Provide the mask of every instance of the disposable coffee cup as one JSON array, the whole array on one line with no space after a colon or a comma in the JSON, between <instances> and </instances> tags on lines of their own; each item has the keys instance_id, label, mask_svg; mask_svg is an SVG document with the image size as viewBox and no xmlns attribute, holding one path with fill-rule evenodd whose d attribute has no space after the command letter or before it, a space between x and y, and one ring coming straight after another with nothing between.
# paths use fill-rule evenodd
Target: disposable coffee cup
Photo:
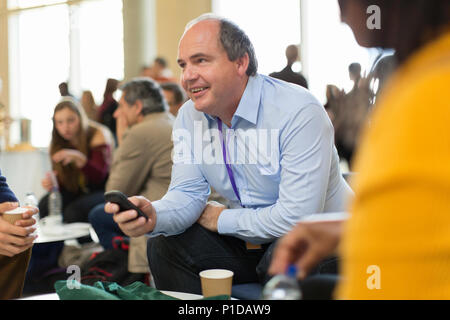
<instances>
[{"instance_id":1,"label":"disposable coffee cup","mask_svg":"<svg viewBox=\"0 0 450 320\"><path fill-rule=\"evenodd\" d=\"M227 295L231 297L232 281L234 273L232 271L223 269L211 269L205 270L199 273L201 281L202 293L204 297L211 297L221 295Z\"/></svg>"},{"instance_id":2,"label":"disposable coffee cup","mask_svg":"<svg viewBox=\"0 0 450 320\"><path fill-rule=\"evenodd\" d=\"M26 208L19 207L12 210L7 211L3 213L2 214L2 218L10 223L14 225L16 221L21 220L22 218L22 214L28 211L28 209Z\"/></svg>"}]
</instances>

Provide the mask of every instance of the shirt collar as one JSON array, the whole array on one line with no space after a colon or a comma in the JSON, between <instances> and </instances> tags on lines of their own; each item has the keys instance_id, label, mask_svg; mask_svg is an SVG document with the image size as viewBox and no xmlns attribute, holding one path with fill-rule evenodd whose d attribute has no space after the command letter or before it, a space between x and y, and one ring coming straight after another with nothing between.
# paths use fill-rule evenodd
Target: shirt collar
<instances>
[{"instance_id":1,"label":"shirt collar","mask_svg":"<svg viewBox=\"0 0 450 320\"><path fill-rule=\"evenodd\" d=\"M238 120L238 118L241 118L255 125L256 125L260 102L263 79L258 73L256 76L250 76L247 85L236 111L232 118L231 125L234 126Z\"/></svg>"},{"instance_id":2,"label":"shirt collar","mask_svg":"<svg viewBox=\"0 0 450 320\"><path fill-rule=\"evenodd\" d=\"M243 119L255 125L256 125L260 102L262 89L263 79L258 73L256 76L250 76L248 82L235 113L232 118L231 125L233 127L235 126L239 119ZM204 114L208 120L215 120L216 118L211 116L207 114Z\"/></svg>"}]
</instances>

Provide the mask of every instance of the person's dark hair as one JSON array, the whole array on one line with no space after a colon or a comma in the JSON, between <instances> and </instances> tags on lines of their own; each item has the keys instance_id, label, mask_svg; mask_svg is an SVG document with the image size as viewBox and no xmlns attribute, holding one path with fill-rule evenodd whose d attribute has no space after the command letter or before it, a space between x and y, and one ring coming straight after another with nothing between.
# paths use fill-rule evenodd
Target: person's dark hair
<instances>
[{"instance_id":1,"label":"person's dark hair","mask_svg":"<svg viewBox=\"0 0 450 320\"><path fill-rule=\"evenodd\" d=\"M68 84L67 82L63 82L58 85L61 96L69 96Z\"/></svg>"},{"instance_id":2,"label":"person's dark hair","mask_svg":"<svg viewBox=\"0 0 450 320\"><path fill-rule=\"evenodd\" d=\"M450 1L445 0L361 0L360 4L366 7L372 5L376 5L380 8L381 20L381 30L373 30L373 37L381 37L382 47L395 49L397 61L401 63L413 52L440 34L444 28L450 24ZM340 7L345 9L349 1L355 0L339 0Z\"/></svg>"},{"instance_id":3,"label":"person's dark hair","mask_svg":"<svg viewBox=\"0 0 450 320\"><path fill-rule=\"evenodd\" d=\"M161 84L162 89L165 90L172 92L174 96L175 102L176 104L180 104L184 102L186 100L186 96L185 93L179 84L171 82L166 82Z\"/></svg>"},{"instance_id":4,"label":"person's dark hair","mask_svg":"<svg viewBox=\"0 0 450 320\"><path fill-rule=\"evenodd\" d=\"M141 101L143 106L141 113L144 115L154 112L162 112L167 109L166 102L163 95L160 85L156 82L149 78L143 78L136 78L124 84L120 87L124 94L124 98L127 103L131 105L135 104L137 100Z\"/></svg>"},{"instance_id":5,"label":"person's dark hair","mask_svg":"<svg viewBox=\"0 0 450 320\"><path fill-rule=\"evenodd\" d=\"M360 76L361 74L361 65L358 63L351 63L348 68L349 72L354 75Z\"/></svg>"},{"instance_id":6,"label":"person's dark hair","mask_svg":"<svg viewBox=\"0 0 450 320\"><path fill-rule=\"evenodd\" d=\"M154 62L159 64L160 65L164 68L168 67L167 66L167 62L165 58L161 57L156 57L158 58L155 58Z\"/></svg>"},{"instance_id":7,"label":"person's dark hair","mask_svg":"<svg viewBox=\"0 0 450 320\"><path fill-rule=\"evenodd\" d=\"M247 53L249 57L249 64L246 73L248 76L252 76L256 75L258 66L254 48L250 40L243 30L239 28L236 24L226 19L220 19L220 30L219 35L220 41L222 45L225 50L230 61L234 61L242 57Z\"/></svg>"},{"instance_id":8,"label":"person's dark hair","mask_svg":"<svg viewBox=\"0 0 450 320\"><path fill-rule=\"evenodd\" d=\"M115 79L110 78L108 79L107 80L106 85L104 93L104 98L105 98L111 95L117 90L119 83L119 81Z\"/></svg>"},{"instance_id":9,"label":"person's dark hair","mask_svg":"<svg viewBox=\"0 0 450 320\"><path fill-rule=\"evenodd\" d=\"M249 64L246 73L249 76L254 76L257 72L258 64L253 45L248 37L243 30L238 27L235 23L222 17L208 13L202 15L188 23L185 30L189 29L190 27L198 22L206 20L216 20L220 22L219 39L221 44L227 54L229 61L235 61L242 57L247 53L249 57Z\"/></svg>"}]
</instances>

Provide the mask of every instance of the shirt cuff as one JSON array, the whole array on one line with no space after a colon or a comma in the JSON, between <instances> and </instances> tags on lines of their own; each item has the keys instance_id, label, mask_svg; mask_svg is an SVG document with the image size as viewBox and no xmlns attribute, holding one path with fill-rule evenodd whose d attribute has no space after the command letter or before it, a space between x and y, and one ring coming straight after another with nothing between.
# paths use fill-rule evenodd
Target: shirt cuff
<instances>
[{"instance_id":1,"label":"shirt cuff","mask_svg":"<svg viewBox=\"0 0 450 320\"><path fill-rule=\"evenodd\" d=\"M152 207L153 206L156 212L156 223L154 229L148 235L153 236L151 237L157 236L165 233L161 231L164 230L164 223L165 225L164 218L164 214L160 214L164 211L165 207L162 201L158 200L153 202L152 203Z\"/></svg>"},{"instance_id":2,"label":"shirt cuff","mask_svg":"<svg viewBox=\"0 0 450 320\"><path fill-rule=\"evenodd\" d=\"M217 225L219 234L229 235L233 235L235 234L237 229L238 229L238 221L237 223L238 217L238 210L234 209L226 209L221 212L221 213L219 217Z\"/></svg>"}]
</instances>

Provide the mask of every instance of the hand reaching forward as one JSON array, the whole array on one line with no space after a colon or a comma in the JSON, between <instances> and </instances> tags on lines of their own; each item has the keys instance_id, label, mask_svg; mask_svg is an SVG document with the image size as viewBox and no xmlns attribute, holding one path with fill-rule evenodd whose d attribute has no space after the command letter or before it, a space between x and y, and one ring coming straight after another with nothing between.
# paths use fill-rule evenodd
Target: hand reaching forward
<instances>
[{"instance_id":1,"label":"hand reaching forward","mask_svg":"<svg viewBox=\"0 0 450 320\"><path fill-rule=\"evenodd\" d=\"M83 168L87 161L87 157L81 152L75 149L62 149L52 155L52 160L65 166L73 162L78 168Z\"/></svg>"},{"instance_id":2,"label":"hand reaching forward","mask_svg":"<svg viewBox=\"0 0 450 320\"><path fill-rule=\"evenodd\" d=\"M339 243L341 237L343 220L330 220L326 221L302 222L298 224L287 234L279 240L274 251L271 265L269 269L269 274L276 274L285 273L289 264L295 264L299 270L298 277L302 279L323 259L334 253Z\"/></svg>"}]
</instances>

